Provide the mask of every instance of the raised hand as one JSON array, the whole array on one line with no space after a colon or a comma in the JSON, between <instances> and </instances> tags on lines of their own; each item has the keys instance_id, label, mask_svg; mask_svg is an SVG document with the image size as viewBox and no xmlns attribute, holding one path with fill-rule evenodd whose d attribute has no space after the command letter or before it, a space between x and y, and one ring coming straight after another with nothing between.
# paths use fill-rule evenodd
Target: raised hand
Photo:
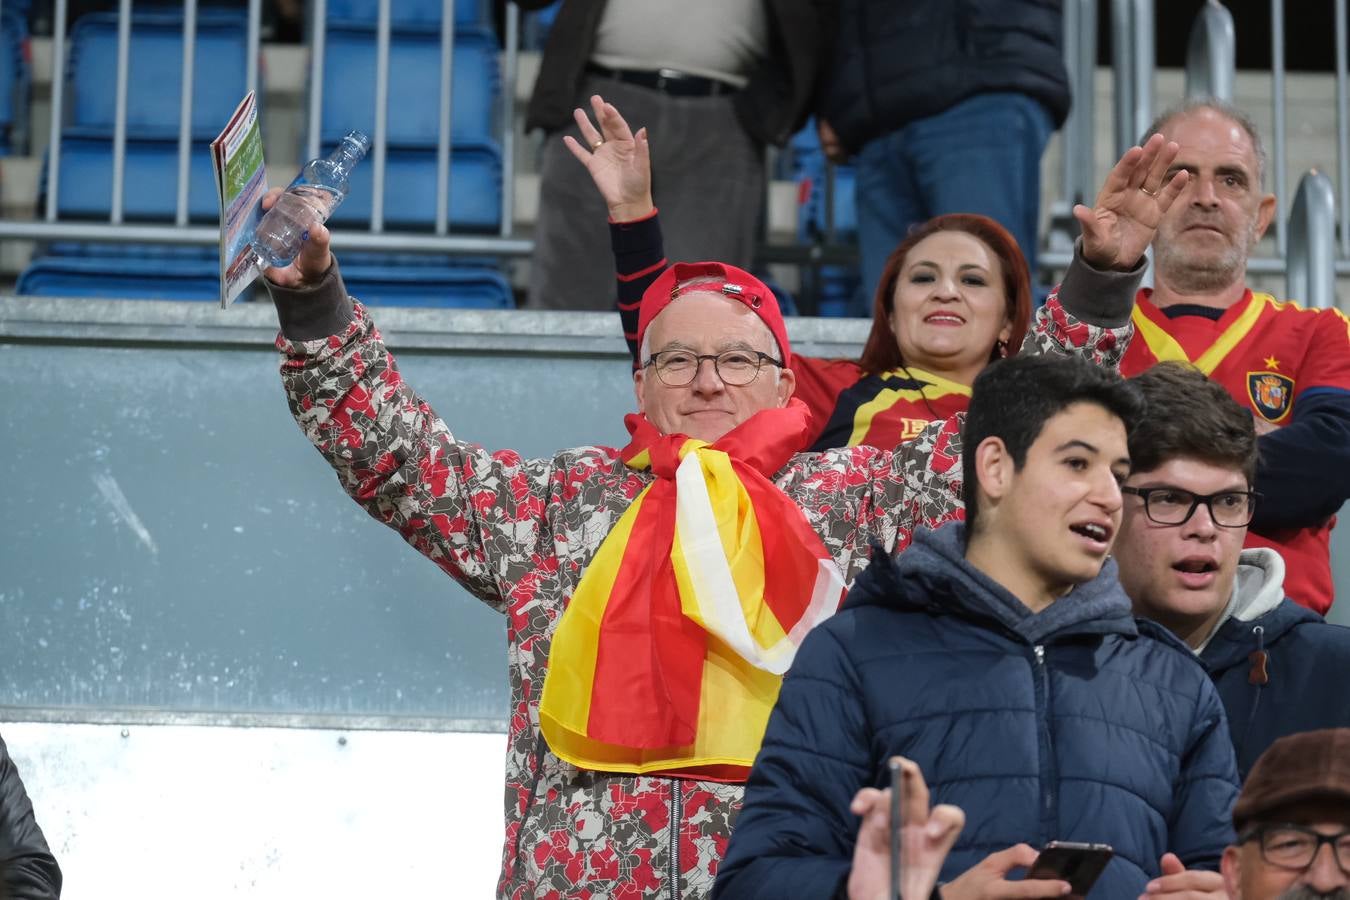
<instances>
[{"instance_id":1,"label":"raised hand","mask_svg":"<svg viewBox=\"0 0 1350 900\"><path fill-rule=\"evenodd\" d=\"M1126 152L1108 175L1092 209L1078 203L1072 213L1082 226L1084 259L1095 268L1127 270L1134 266L1152 241L1163 215L1185 188L1190 174L1183 169L1168 178L1167 173L1179 150L1178 145L1155 133L1142 147L1135 146Z\"/></svg>"},{"instance_id":2,"label":"raised hand","mask_svg":"<svg viewBox=\"0 0 1350 900\"><path fill-rule=\"evenodd\" d=\"M929 810L929 791L917 763L898 757L902 772L902 856L901 893L904 900L928 900L939 876L944 861L964 825L964 813L955 806L941 805ZM848 886L848 900L890 900L890 790L866 788L856 794L849 809L861 819Z\"/></svg>"},{"instance_id":3,"label":"raised hand","mask_svg":"<svg viewBox=\"0 0 1350 900\"><path fill-rule=\"evenodd\" d=\"M645 217L653 211L649 149L645 127L639 129L635 135L617 109L596 94L590 100L597 127L582 108L574 109L574 116L585 145L570 136L563 136L563 143L587 169L606 203L611 218L616 221L630 221Z\"/></svg>"},{"instance_id":4,"label":"raised hand","mask_svg":"<svg viewBox=\"0 0 1350 900\"><path fill-rule=\"evenodd\" d=\"M318 224L310 229L308 236L302 243L300 253L292 263L284 267L269 267L262 272L267 279L278 286L294 288L317 284L333 264L330 249L330 233L324 224ZM284 191L281 187L273 187L262 198L262 209L269 210Z\"/></svg>"}]
</instances>

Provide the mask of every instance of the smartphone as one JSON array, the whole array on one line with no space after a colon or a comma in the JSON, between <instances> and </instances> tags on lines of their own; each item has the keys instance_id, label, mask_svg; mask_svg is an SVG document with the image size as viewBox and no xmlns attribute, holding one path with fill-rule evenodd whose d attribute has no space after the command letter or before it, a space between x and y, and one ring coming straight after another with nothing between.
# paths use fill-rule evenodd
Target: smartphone
<instances>
[{"instance_id":1,"label":"smartphone","mask_svg":"<svg viewBox=\"0 0 1350 900\"><path fill-rule=\"evenodd\" d=\"M1113 856L1113 849L1110 845L1051 841L1045 845L1028 871L1027 878L1059 879L1070 883L1072 896L1081 898L1086 896Z\"/></svg>"}]
</instances>

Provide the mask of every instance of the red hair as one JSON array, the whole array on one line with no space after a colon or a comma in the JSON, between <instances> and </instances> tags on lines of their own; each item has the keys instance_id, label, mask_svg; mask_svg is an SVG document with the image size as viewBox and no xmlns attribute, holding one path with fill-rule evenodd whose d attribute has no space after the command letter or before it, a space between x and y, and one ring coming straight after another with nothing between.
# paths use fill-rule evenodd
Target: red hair
<instances>
[{"instance_id":1,"label":"red hair","mask_svg":"<svg viewBox=\"0 0 1350 900\"><path fill-rule=\"evenodd\" d=\"M873 325L858 363L866 374L875 374L906 366L889 322L893 309L896 284L909 252L921 241L938 232L961 232L983 241L1000 261L1007 307L1007 318L1011 325L1006 355L1012 356L1018 352L1029 325L1031 314L1031 293L1029 272L1026 261L1016 241L1009 232L994 220L982 215L958 213L938 216L914 227L888 258L874 297ZM997 343L990 351L990 361L1001 357Z\"/></svg>"}]
</instances>

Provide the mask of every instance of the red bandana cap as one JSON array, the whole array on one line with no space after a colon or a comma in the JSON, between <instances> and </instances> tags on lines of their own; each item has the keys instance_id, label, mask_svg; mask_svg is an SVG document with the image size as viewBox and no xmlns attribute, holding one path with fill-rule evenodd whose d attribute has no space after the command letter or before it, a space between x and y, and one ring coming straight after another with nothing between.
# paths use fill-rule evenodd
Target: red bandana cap
<instances>
[{"instance_id":1,"label":"red bandana cap","mask_svg":"<svg viewBox=\"0 0 1350 900\"><path fill-rule=\"evenodd\" d=\"M677 263L667 268L644 292L640 308L637 338L640 347L648 327L658 314L683 293L703 292L720 293L727 298L739 301L753 311L767 326L777 342L784 366L790 366L790 347L783 318L776 297L764 283L749 273L737 267L715 262ZM721 279L721 284L711 281L690 286L681 291L676 286L695 278Z\"/></svg>"}]
</instances>

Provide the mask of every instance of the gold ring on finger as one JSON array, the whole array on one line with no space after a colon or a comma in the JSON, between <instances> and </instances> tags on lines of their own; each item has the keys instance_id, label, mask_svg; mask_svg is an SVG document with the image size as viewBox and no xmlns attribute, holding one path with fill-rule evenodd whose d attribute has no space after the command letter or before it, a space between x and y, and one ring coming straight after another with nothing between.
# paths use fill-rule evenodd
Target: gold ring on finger
<instances>
[{"instance_id":1,"label":"gold ring on finger","mask_svg":"<svg viewBox=\"0 0 1350 900\"><path fill-rule=\"evenodd\" d=\"M604 139L598 139L592 143L592 150L598 150L604 143Z\"/></svg>"}]
</instances>

